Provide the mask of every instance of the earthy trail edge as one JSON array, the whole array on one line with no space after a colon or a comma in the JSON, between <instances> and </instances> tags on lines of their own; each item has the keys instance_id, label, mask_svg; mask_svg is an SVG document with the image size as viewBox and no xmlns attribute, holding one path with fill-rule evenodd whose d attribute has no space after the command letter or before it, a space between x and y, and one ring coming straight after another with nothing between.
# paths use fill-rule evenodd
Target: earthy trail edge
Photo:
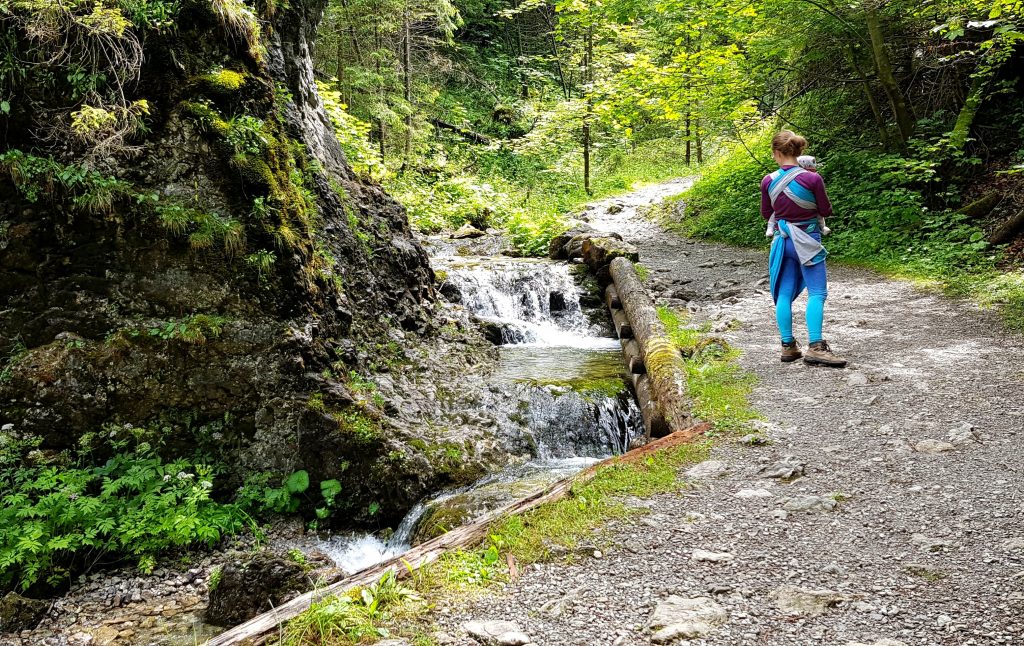
<instances>
[{"instance_id":1,"label":"earthy trail edge","mask_svg":"<svg viewBox=\"0 0 1024 646\"><path fill-rule=\"evenodd\" d=\"M1024 643L1024 462L1020 458L1024 429L1024 343L1004 331L996 314L862 270L831 266L825 332L833 347L852 361L846 371L781 364L770 296L766 292L766 252L685 240L636 213L636 208L686 188L686 179L600 202L588 211L593 226L621 233L640 249L642 263L650 269L649 288L668 303L690 309L696 322L706 321L744 355L740 363L761 380L751 399L766 418L759 433L770 443L759 448L725 440L688 476L700 489L630 502L651 509L647 516L611 522L603 530L618 549L602 550L604 558L533 566L501 594L440 604L434 617L455 645L474 644L461 627L469 620L510 619L542 645L649 644L651 613L671 595L707 598L722 608L725 621L687 644L796 646L900 643L910 646ZM807 346L800 299L795 320L799 343ZM804 473L791 484L770 475ZM697 549L728 555L715 563ZM824 592L824 596L800 596L798 591Z\"/></svg>"},{"instance_id":2,"label":"earthy trail edge","mask_svg":"<svg viewBox=\"0 0 1024 646\"><path fill-rule=\"evenodd\" d=\"M262 643L266 635L284 622L298 615L320 600L332 595L375 582L388 570L393 571L397 577L407 576L411 571L433 562L452 549L474 545L484 539L491 525L502 518L523 513L546 503L555 501L567 496L574 486L589 481L603 468L613 465L638 462L653 452L694 441L707 431L710 425L698 424L687 429L678 431L619 456L614 456L553 484L543 491L486 514L473 522L424 543L393 558L329 585L309 592L231 629L206 642L207 646L224 646L243 643Z\"/></svg>"}]
</instances>

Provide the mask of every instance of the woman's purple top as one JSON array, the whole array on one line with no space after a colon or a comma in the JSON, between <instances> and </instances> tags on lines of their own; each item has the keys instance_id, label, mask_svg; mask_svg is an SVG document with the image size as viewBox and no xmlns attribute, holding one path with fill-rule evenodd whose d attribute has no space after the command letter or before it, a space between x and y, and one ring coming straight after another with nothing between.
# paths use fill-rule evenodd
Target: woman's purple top
<instances>
[{"instance_id":1,"label":"woman's purple top","mask_svg":"<svg viewBox=\"0 0 1024 646\"><path fill-rule=\"evenodd\" d=\"M832 213L832 207L826 192L822 178L815 172L803 172L792 181L800 184L813 193L818 207L816 211L802 208L798 206L784 194L780 194L776 200L774 211L777 218L793 222L800 222L814 220L819 214L823 217L829 217ZM773 210L768 191L771 180L770 175L763 178L761 185L761 213L765 220L770 219ZM789 170L794 165L783 165L782 170Z\"/></svg>"}]
</instances>

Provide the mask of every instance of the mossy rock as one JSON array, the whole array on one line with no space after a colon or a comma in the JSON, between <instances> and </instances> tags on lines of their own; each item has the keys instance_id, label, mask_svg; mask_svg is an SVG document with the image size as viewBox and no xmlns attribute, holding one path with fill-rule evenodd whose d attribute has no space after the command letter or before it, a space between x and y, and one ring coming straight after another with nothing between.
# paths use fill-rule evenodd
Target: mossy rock
<instances>
[{"instance_id":1,"label":"mossy rock","mask_svg":"<svg viewBox=\"0 0 1024 646\"><path fill-rule=\"evenodd\" d=\"M215 98L228 98L233 97L239 93L247 83L248 77L247 73L224 69L195 77L194 82L197 89L200 93Z\"/></svg>"}]
</instances>

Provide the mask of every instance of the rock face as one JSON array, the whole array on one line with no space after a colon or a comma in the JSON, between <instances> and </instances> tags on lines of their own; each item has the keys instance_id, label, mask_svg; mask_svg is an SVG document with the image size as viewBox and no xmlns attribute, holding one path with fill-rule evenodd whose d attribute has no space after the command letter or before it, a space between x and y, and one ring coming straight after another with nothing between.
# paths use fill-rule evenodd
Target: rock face
<instances>
[{"instance_id":1,"label":"rock face","mask_svg":"<svg viewBox=\"0 0 1024 646\"><path fill-rule=\"evenodd\" d=\"M272 608L311 588L313 584L299 564L269 553L261 552L246 559L241 559L224 566L221 571L219 580L215 586L211 583L206 619L212 624L222 626L236 625Z\"/></svg>"},{"instance_id":2,"label":"rock face","mask_svg":"<svg viewBox=\"0 0 1024 646\"><path fill-rule=\"evenodd\" d=\"M108 424L159 429L167 455L189 452L213 434L224 461L241 473L265 470L279 475L306 468L314 482L337 477L356 508L380 501L396 516L432 487L432 474L410 461L408 475L385 457L400 446L377 407L356 405L341 376L379 362L392 333L426 336L432 332L433 277L425 252L413 236L403 208L374 183L352 175L334 135L314 86L310 48L327 0L297 0L256 17L265 36L240 37L210 3L183 3L174 33L136 39L140 44L139 82L123 85L129 101L148 101L147 132L132 140L133 155L96 155L88 146L71 143L57 150L38 137L31 106L67 104L61 89L29 77L9 119L13 125L0 131L0 149L17 152L0 165L0 357L12 357L0 382L0 422L21 438L41 437L43 452L76 448L79 438ZM82 187L29 173L29 158L94 174L116 189ZM414 483L403 489L370 474L384 471ZM380 432L353 434L353 419ZM51 186L41 193L33 182Z\"/></svg>"}]
</instances>

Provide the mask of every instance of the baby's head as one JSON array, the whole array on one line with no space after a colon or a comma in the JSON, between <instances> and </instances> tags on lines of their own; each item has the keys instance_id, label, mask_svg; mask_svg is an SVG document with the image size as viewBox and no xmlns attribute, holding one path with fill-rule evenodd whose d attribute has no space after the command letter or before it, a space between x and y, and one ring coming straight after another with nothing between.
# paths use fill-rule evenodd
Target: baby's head
<instances>
[{"instance_id":1,"label":"baby's head","mask_svg":"<svg viewBox=\"0 0 1024 646\"><path fill-rule=\"evenodd\" d=\"M816 172L817 170L817 161L814 156L806 155L802 155L797 158L798 165L805 170Z\"/></svg>"}]
</instances>

